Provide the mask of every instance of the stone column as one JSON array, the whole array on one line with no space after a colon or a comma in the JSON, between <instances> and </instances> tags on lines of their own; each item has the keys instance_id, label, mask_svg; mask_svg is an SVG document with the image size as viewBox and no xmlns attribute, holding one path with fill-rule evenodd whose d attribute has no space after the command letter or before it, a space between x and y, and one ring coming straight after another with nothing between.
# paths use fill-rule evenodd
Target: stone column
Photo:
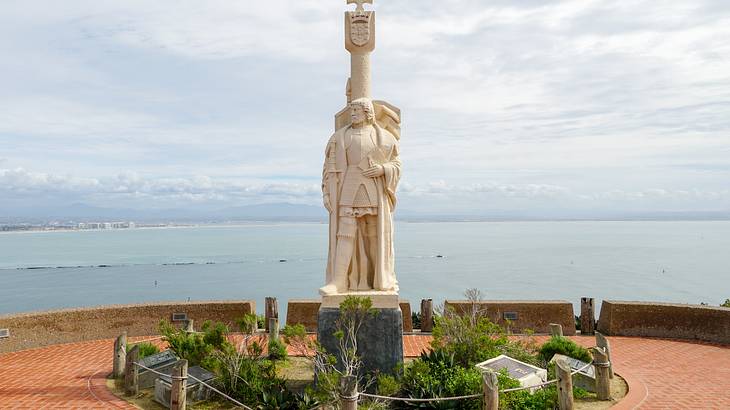
<instances>
[{"instance_id":1,"label":"stone column","mask_svg":"<svg viewBox=\"0 0 730 410\"><path fill-rule=\"evenodd\" d=\"M370 53L351 53L351 99L366 98L371 98L370 63Z\"/></svg>"},{"instance_id":2,"label":"stone column","mask_svg":"<svg viewBox=\"0 0 730 410\"><path fill-rule=\"evenodd\" d=\"M362 4L358 4L357 10L345 12L345 48L351 54L350 97L353 100L360 98L372 98L371 93L371 86L370 53L375 49L375 11L366 11L362 8Z\"/></svg>"}]
</instances>

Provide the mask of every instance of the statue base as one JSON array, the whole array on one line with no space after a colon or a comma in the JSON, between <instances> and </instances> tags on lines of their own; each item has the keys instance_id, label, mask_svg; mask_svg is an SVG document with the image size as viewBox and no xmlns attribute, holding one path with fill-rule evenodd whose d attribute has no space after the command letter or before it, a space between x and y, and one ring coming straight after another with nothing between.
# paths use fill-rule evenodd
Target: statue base
<instances>
[{"instance_id":1,"label":"statue base","mask_svg":"<svg viewBox=\"0 0 730 410\"><path fill-rule=\"evenodd\" d=\"M340 316L339 304L348 296L370 297L373 302L373 307L378 313L374 316L367 317L357 335L358 347L358 355L363 363L363 373L376 372L394 375L403 364L403 323L402 312L398 303L398 295L394 292L377 292L369 291L323 297L322 304L318 313L318 341L329 353L339 356L339 349L338 340L333 334L339 330L336 323Z\"/></svg>"}]
</instances>

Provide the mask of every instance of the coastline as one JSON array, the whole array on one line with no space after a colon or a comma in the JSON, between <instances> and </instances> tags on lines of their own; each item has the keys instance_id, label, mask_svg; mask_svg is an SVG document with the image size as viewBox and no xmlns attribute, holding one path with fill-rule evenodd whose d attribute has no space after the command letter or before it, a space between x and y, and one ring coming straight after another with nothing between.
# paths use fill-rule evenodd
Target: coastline
<instances>
[{"instance_id":1,"label":"coastline","mask_svg":"<svg viewBox=\"0 0 730 410\"><path fill-rule=\"evenodd\" d=\"M48 229L24 229L0 231L0 235L9 234L22 234L67 232L103 232L149 230L178 229L205 228L252 228L257 227L327 225L327 221L252 221L249 223L245 222L225 223L205 223L170 225L158 226L154 225L150 226L139 225L133 228L89 229L68 228ZM494 219L403 219L396 218L395 223L416 224L461 223L573 223L586 222L599 223L606 222L647 223L651 222L662 223L674 223L723 222L730 222L730 218L726 219L661 219L657 218L637 219L604 218L592 219L588 218L583 219Z\"/></svg>"}]
</instances>

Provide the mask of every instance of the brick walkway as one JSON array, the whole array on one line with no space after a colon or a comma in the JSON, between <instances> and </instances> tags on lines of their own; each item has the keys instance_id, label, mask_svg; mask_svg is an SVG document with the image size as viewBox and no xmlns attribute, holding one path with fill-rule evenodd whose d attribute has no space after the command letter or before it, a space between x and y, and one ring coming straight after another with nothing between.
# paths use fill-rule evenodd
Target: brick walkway
<instances>
[{"instance_id":1,"label":"brick walkway","mask_svg":"<svg viewBox=\"0 0 730 410\"><path fill-rule=\"evenodd\" d=\"M629 395L613 409L730 409L730 347L667 340L611 337L615 370L629 382ZM103 340L54 346L0 355L0 409L135 409L123 401L116 398L107 390L104 378L111 370L112 340ZM430 337L407 335L404 341L405 356L416 356L429 345ZM581 336L572 338L584 346L593 346L594 338ZM539 343L545 337L538 337ZM700 359L704 365L698 365Z\"/></svg>"}]
</instances>

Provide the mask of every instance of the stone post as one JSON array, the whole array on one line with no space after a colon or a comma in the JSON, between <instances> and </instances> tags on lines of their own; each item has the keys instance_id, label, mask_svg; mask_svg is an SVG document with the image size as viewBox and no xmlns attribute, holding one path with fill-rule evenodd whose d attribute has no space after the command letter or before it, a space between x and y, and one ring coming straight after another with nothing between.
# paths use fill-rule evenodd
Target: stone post
<instances>
[{"instance_id":1,"label":"stone post","mask_svg":"<svg viewBox=\"0 0 730 410\"><path fill-rule=\"evenodd\" d=\"M599 347L595 347L590 350L593 356L595 373L596 389L597 398L600 400L611 400L611 384L609 372L610 364L605 350Z\"/></svg>"},{"instance_id":2,"label":"stone post","mask_svg":"<svg viewBox=\"0 0 730 410\"><path fill-rule=\"evenodd\" d=\"M432 299L422 299L421 302L420 312L421 314L421 332L432 332L433 328L433 303Z\"/></svg>"},{"instance_id":3,"label":"stone post","mask_svg":"<svg viewBox=\"0 0 730 410\"><path fill-rule=\"evenodd\" d=\"M603 348L606 354L609 365L609 374L610 378L614 378L614 374L611 359L611 353L610 344L607 338L601 333L596 331L595 334L596 342L596 346Z\"/></svg>"},{"instance_id":4,"label":"stone post","mask_svg":"<svg viewBox=\"0 0 730 410\"><path fill-rule=\"evenodd\" d=\"M491 371L487 371L483 373L483 394L484 410L499 410L499 388L497 374Z\"/></svg>"},{"instance_id":5,"label":"stone post","mask_svg":"<svg viewBox=\"0 0 730 410\"><path fill-rule=\"evenodd\" d=\"M126 331L119 335L116 339L114 343L113 370L112 374L114 378L120 378L124 376L126 356L127 335Z\"/></svg>"},{"instance_id":6,"label":"stone post","mask_svg":"<svg viewBox=\"0 0 730 410\"><path fill-rule=\"evenodd\" d=\"M136 396L139 392L138 376L139 370L138 366L134 363L138 363L139 359L139 345L134 345L126 355L125 370L125 389L128 396Z\"/></svg>"},{"instance_id":7,"label":"stone post","mask_svg":"<svg viewBox=\"0 0 730 410\"><path fill-rule=\"evenodd\" d=\"M186 406L186 385L188 369L188 362L184 359L180 359L172 369L171 376L172 385L171 386L171 391L170 410L185 410Z\"/></svg>"},{"instance_id":8,"label":"stone post","mask_svg":"<svg viewBox=\"0 0 730 410\"><path fill-rule=\"evenodd\" d=\"M272 297L265 297L265 327L266 331L269 331L269 322L271 318L278 318L278 303L276 298Z\"/></svg>"},{"instance_id":9,"label":"stone post","mask_svg":"<svg viewBox=\"0 0 730 410\"><path fill-rule=\"evenodd\" d=\"M550 323L549 325L550 331L552 337L563 337L563 334L562 325L554 323Z\"/></svg>"},{"instance_id":10,"label":"stone post","mask_svg":"<svg viewBox=\"0 0 730 410\"><path fill-rule=\"evenodd\" d=\"M195 332L194 329L194 320L192 319L188 319L186 323L186 326L185 331L189 333L191 333Z\"/></svg>"},{"instance_id":11,"label":"stone post","mask_svg":"<svg viewBox=\"0 0 730 410\"><path fill-rule=\"evenodd\" d=\"M581 300L581 314L580 318L581 328L581 335L593 335L595 330L595 311L594 298L583 297Z\"/></svg>"},{"instance_id":12,"label":"stone post","mask_svg":"<svg viewBox=\"0 0 730 410\"><path fill-rule=\"evenodd\" d=\"M357 388L357 380L356 376L349 375L351 376L343 376L341 379L341 394L340 392L341 400L341 410L357 410L358 395Z\"/></svg>"},{"instance_id":13,"label":"stone post","mask_svg":"<svg viewBox=\"0 0 730 410\"><path fill-rule=\"evenodd\" d=\"M556 370L558 381L557 383L559 400L559 410L571 410L574 408L573 387L572 382L571 369L564 359L559 359L555 361L556 366Z\"/></svg>"},{"instance_id":14,"label":"stone post","mask_svg":"<svg viewBox=\"0 0 730 410\"><path fill-rule=\"evenodd\" d=\"M269 340L277 340L278 342L279 336L279 323L278 318L270 318L269 321L268 325L269 331Z\"/></svg>"}]
</instances>

